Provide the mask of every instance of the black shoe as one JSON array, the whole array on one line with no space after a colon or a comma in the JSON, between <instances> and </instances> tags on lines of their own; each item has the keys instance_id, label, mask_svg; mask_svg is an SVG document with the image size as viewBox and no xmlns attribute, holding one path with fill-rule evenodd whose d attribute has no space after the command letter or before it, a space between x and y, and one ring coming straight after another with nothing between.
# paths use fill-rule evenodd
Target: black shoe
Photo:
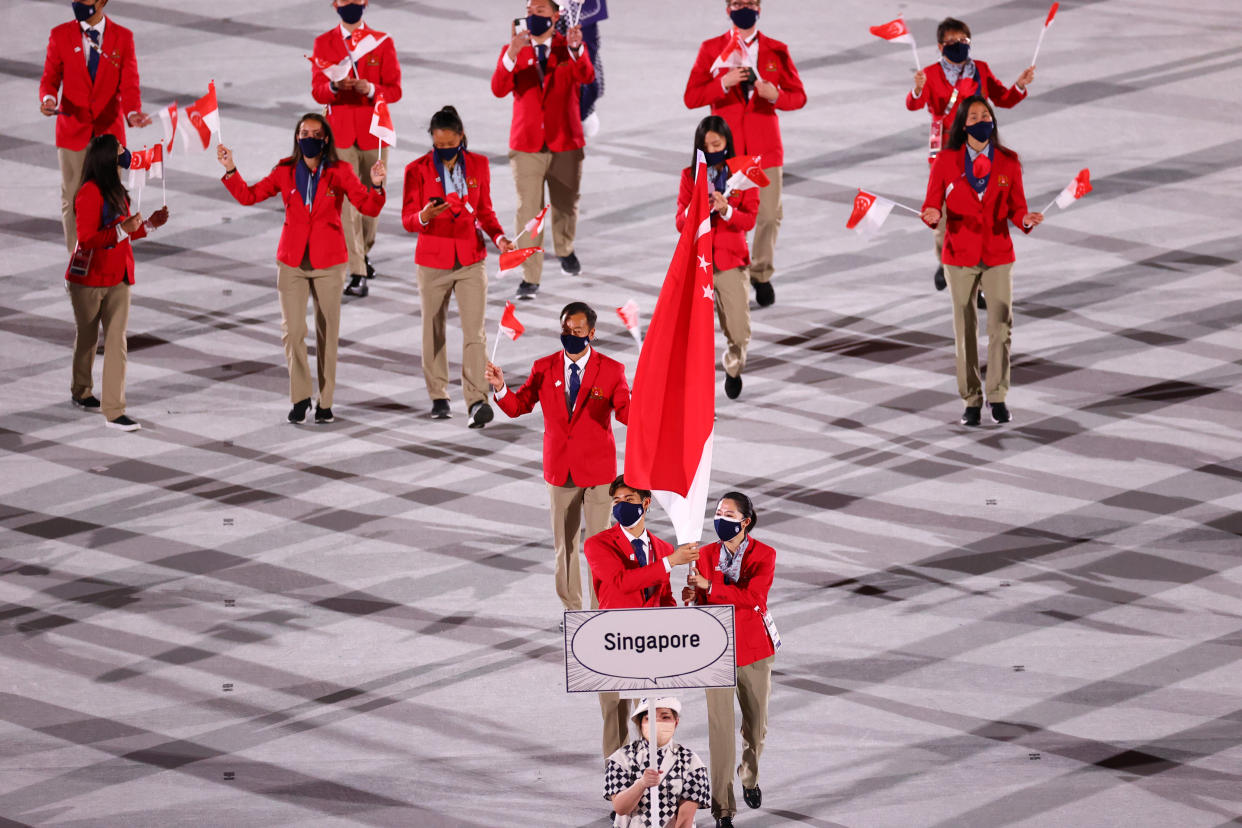
<instances>
[{"instance_id":1,"label":"black shoe","mask_svg":"<svg viewBox=\"0 0 1242 828\"><path fill-rule=\"evenodd\" d=\"M987 303L984 294L981 289L977 294L976 307L980 310L987 310Z\"/></svg>"},{"instance_id":2,"label":"black shoe","mask_svg":"<svg viewBox=\"0 0 1242 828\"><path fill-rule=\"evenodd\" d=\"M369 260L369 256L365 256L364 260L366 271L366 278L369 280L375 278L376 272L374 267Z\"/></svg>"},{"instance_id":3,"label":"black shoe","mask_svg":"<svg viewBox=\"0 0 1242 828\"><path fill-rule=\"evenodd\" d=\"M448 399L434 399L430 416L430 418L439 420L451 418L451 411Z\"/></svg>"},{"instance_id":4,"label":"black shoe","mask_svg":"<svg viewBox=\"0 0 1242 828\"><path fill-rule=\"evenodd\" d=\"M479 401L469 408L468 427L474 429L481 429L494 418L494 412L488 403L484 401Z\"/></svg>"},{"instance_id":5,"label":"black shoe","mask_svg":"<svg viewBox=\"0 0 1242 828\"><path fill-rule=\"evenodd\" d=\"M575 252L571 252L565 256L560 258L560 265L562 273L569 276L576 276L581 274L581 266Z\"/></svg>"},{"instance_id":6,"label":"black shoe","mask_svg":"<svg viewBox=\"0 0 1242 828\"><path fill-rule=\"evenodd\" d=\"M730 399L738 399L742 390L743 383L740 375L735 377L727 374L724 381L724 389L726 396Z\"/></svg>"},{"instance_id":7,"label":"black shoe","mask_svg":"<svg viewBox=\"0 0 1242 828\"><path fill-rule=\"evenodd\" d=\"M314 419L317 424L326 424L334 422L334 416L330 407L322 408L316 404Z\"/></svg>"},{"instance_id":8,"label":"black shoe","mask_svg":"<svg viewBox=\"0 0 1242 828\"><path fill-rule=\"evenodd\" d=\"M1012 417L1011 413L1004 402L990 403L991 417L994 422L998 424L1008 423L1012 421Z\"/></svg>"},{"instance_id":9,"label":"black shoe","mask_svg":"<svg viewBox=\"0 0 1242 828\"><path fill-rule=\"evenodd\" d=\"M306 422L307 416L312 402L310 398L307 398L294 404L288 416L288 421L293 424L302 424Z\"/></svg>"},{"instance_id":10,"label":"black shoe","mask_svg":"<svg viewBox=\"0 0 1242 828\"><path fill-rule=\"evenodd\" d=\"M943 266L939 266L934 275L934 286L937 291L942 291L946 289L947 285L945 274Z\"/></svg>"},{"instance_id":11,"label":"black shoe","mask_svg":"<svg viewBox=\"0 0 1242 828\"><path fill-rule=\"evenodd\" d=\"M100 401L92 395L80 398L71 397L72 402L76 406L89 411L98 411L101 406Z\"/></svg>"},{"instance_id":12,"label":"black shoe","mask_svg":"<svg viewBox=\"0 0 1242 828\"><path fill-rule=\"evenodd\" d=\"M107 421L106 426L109 428L113 428L128 432L140 430L140 424L123 414L112 420Z\"/></svg>"},{"instance_id":13,"label":"black shoe","mask_svg":"<svg viewBox=\"0 0 1242 828\"><path fill-rule=\"evenodd\" d=\"M755 809L760 808L762 801L762 792L759 786L757 785L752 788L743 787L743 798L748 807Z\"/></svg>"},{"instance_id":14,"label":"black shoe","mask_svg":"<svg viewBox=\"0 0 1242 828\"><path fill-rule=\"evenodd\" d=\"M536 298L539 288L538 284L522 281L518 287L514 298L517 300L532 300Z\"/></svg>"},{"instance_id":15,"label":"black shoe","mask_svg":"<svg viewBox=\"0 0 1242 828\"><path fill-rule=\"evenodd\" d=\"M967 406L960 420L961 424L967 426L979 426L981 421L981 406Z\"/></svg>"},{"instance_id":16,"label":"black shoe","mask_svg":"<svg viewBox=\"0 0 1242 828\"><path fill-rule=\"evenodd\" d=\"M352 274L350 283L344 290L344 295L360 298L366 298L369 294L369 288L367 282L367 276L362 274Z\"/></svg>"},{"instance_id":17,"label":"black shoe","mask_svg":"<svg viewBox=\"0 0 1242 828\"><path fill-rule=\"evenodd\" d=\"M732 816L717 817L715 823L716 828L734 828Z\"/></svg>"},{"instance_id":18,"label":"black shoe","mask_svg":"<svg viewBox=\"0 0 1242 828\"><path fill-rule=\"evenodd\" d=\"M755 290L756 303L761 307L767 307L772 305L775 301L774 290L770 282L753 282Z\"/></svg>"}]
</instances>

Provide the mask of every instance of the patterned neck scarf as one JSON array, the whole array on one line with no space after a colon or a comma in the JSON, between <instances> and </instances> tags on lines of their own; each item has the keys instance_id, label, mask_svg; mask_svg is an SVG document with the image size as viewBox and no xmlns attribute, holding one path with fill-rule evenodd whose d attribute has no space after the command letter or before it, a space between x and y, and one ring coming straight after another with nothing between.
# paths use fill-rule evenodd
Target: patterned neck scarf
<instances>
[{"instance_id":1,"label":"patterned neck scarf","mask_svg":"<svg viewBox=\"0 0 1242 828\"><path fill-rule=\"evenodd\" d=\"M955 86L961 78L972 78L976 77L976 69L974 61L968 59L964 64L955 64L942 57L940 61L940 64L945 74L946 79L951 86Z\"/></svg>"}]
</instances>

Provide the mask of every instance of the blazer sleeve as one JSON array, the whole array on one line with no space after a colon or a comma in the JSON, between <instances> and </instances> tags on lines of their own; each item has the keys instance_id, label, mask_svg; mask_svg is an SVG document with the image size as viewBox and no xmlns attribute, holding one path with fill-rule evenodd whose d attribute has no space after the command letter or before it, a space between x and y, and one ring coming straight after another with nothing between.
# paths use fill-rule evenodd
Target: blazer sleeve
<instances>
[{"instance_id":1,"label":"blazer sleeve","mask_svg":"<svg viewBox=\"0 0 1242 828\"><path fill-rule=\"evenodd\" d=\"M916 111L925 107L929 98L928 85L925 81L923 88L918 96L914 96L913 87L907 94L905 101L906 108L910 111Z\"/></svg>"},{"instance_id":2,"label":"blazer sleeve","mask_svg":"<svg viewBox=\"0 0 1242 828\"><path fill-rule=\"evenodd\" d=\"M132 33L127 33L127 42L123 52L123 61L119 86L123 113L126 117L130 113L141 111L142 105L140 86L140 80L133 37Z\"/></svg>"},{"instance_id":3,"label":"blazer sleeve","mask_svg":"<svg viewBox=\"0 0 1242 828\"><path fill-rule=\"evenodd\" d=\"M1012 87L1006 87L994 76L989 67L982 73L984 81L983 85L986 91L986 96L998 106L1004 108L1011 108L1026 98L1026 92L1017 88L1016 85Z\"/></svg>"},{"instance_id":4,"label":"blazer sleeve","mask_svg":"<svg viewBox=\"0 0 1242 828\"><path fill-rule=\"evenodd\" d=\"M759 207L760 193L759 189L753 188L739 192L740 198L736 203L730 202L732 209L727 224L738 230L749 231L754 228Z\"/></svg>"},{"instance_id":5,"label":"blazer sleeve","mask_svg":"<svg viewBox=\"0 0 1242 828\"><path fill-rule=\"evenodd\" d=\"M624 366L618 363L619 377L612 391L611 402L614 415L617 421L628 426L628 417L631 394L625 375Z\"/></svg>"},{"instance_id":6,"label":"blazer sleeve","mask_svg":"<svg viewBox=\"0 0 1242 828\"><path fill-rule=\"evenodd\" d=\"M929 176L925 199L921 209L925 210L932 206L943 213L946 184L945 179L950 162L948 152L941 152L936 157ZM928 224L933 228L937 225ZM940 220L944 220L943 214Z\"/></svg>"},{"instance_id":7,"label":"blazer sleeve","mask_svg":"<svg viewBox=\"0 0 1242 828\"><path fill-rule=\"evenodd\" d=\"M63 77L64 66L60 51L56 43L54 30L49 36L44 67L39 90L40 101L49 96L58 97Z\"/></svg>"},{"instance_id":8,"label":"blazer sleeve","mask_svg":"<svg viewBox=\"0 0 1242 828\"><path fill-rule=\"evenodd\" d=\"M701 45L700 50L689 76L683 96L685 106L690 109L714 105L726 97L728 93L723 87L721 80L713 75L710 68L714 59L710 52L712 40Z\"/></svg>"},{"instance_id":9,"label":"blazer sleeve","mask_svg":"<svg viewBox=\"0 0 1242 828\"><path fill-rule=\"evenodd\" d=\"M778 98L773 103L774 109L786 111L802 109L807 104L807 97L804 86L792 57L787 50L781 50L781 70L778 81Z\"/></svg>"},{"instance_id":10,"label":"blazer sleeve","mask_svg":"<svg viewBox=\"0 0 1242 828\"><path fill-rule=\"evenodd\" d=\"M380 82L376 85L375 94L382 94L386 102L390 104L398 102L402 98L401 70L394 42L390 36L381 46Z\"/></svg>"},{"instance_id":11,"label":"blazer sleeve","mask_svg":"<svg viewBox=\"0 0 1242 828\"><path fill-rule=\"evenodd\" d=\"M542 373L540 364L535 362L525 383L517 390L510 389L508 393L501 397L496 398L497 405L511 418L531 412L538 400L539 390L542 383Z\"/></svg>"},{"instance_id":12,"label":"blazer sleeve","mask_svg":"<svg viewBox=\"0 0 1242 828\"><path fill-rule=\"evenodd\" d=\"M478 172L479 186L479 202L476 210L477 222L489 239L493 241L504 235L504 230L497 217L492 204L490 194L490 165L486 157L480 157L481 164Z\"/></svg>"},{"instance_id":13,"label":"blazer sleeve","mask_svg":"<svg viewBox=\"0 0 1242 828\"><path fill-rule=\"evenodd\" d=\"M358 178L352 167L343 163L337 163L333 169L334 177L345 192L349 200L361 214L371 217L375 217L379 215L386 201L384 188L372 189L364 186Z\"/></svg>"},{"instance_id":14,"label":"blazer sleeve","mask_svg":"<svg viewBox=\"0 0 1242 828\"><path fill-rule=\"evenodd\" d=\"M773 556L765 551L749 575L733 585L726 585L722 571L714 570L707 575L711 581L711 587L707 594L707 603L716 605L730 604L742 609L752 609L756 606L766 610L768 596L774 577L775 561Z\"/></svg>"},{"instance_id":15,"label":"blazer sleeve","mask_svg":"<svg viewBox=\"0 0 1242 828\"><path fill-rule=\"evenodd\" d=\"M311 67L312 81L311 85L312 97L317 103L329 105L337 102L338 96L332 88L330 79L312 62ZM331 57L324 51L325 45L322 37L316 39L313 55L330 63L334 62Z\"/></svg>"},{"instance_id":16,"label":"blazer sleeve","mask_svg":"<svg viewBox=\"0 0 1242 828\"><path fill-rule=\"evenodd\" d=\"M497 59L496 67L491 80L491 87L493 95L498 98L503 98L514 91L514 73L504 66L504 56L509 46L504 46Z\"/></svg>"},{"instance_id":17,"label":"blazer sleeve","mask_svg":"<svg viewBox=\"0 0 1242 828\"><path fill-rule=\"evenodd\" d=\"M228 190L241 205L248 206L263 201L280 192L281 188L277 180L279 167L275 167L268 175L252 186L245 181L238 169L232 174L223 176L222 181Z\"/></svg>"},{"instance_id":18,"label":"blazer sleeve","mask_svg":"<svg viewBox=\"0 0 1242 828\"><path fill-rule=\"evenodd\" d=\"M645 566L632 569L626 568L606 541L596 535L587 539L583 549L593 576L601 582L601 592L617 592L628 593L638 591L668 581L669 577L662 559L653 560Z\"/></svg>"},{"instance_id":19,"label":"blazer sleeve","mask_svg":"<svg viewBox=\"0 0 1242 828\"><path fill-rule=\"evenodd\" d=\"M693 193L693 174L688 170L683 170L680 183L675 222L678 233L682 232L686 219L686 211L692 199Z\"/></svg>"},{"instance_id":20,"label":"blazer sleeve","mask_svg":"<svg viewBox=\"0 0 1242 828\"><path fill-rule=\"evenodd\" d=\"M592 83L595 79L595 70L589 54L589 50L585 44L580 47L579 56L574 60L573 75L576 82L584 85Z\"/></svg>"},{"instance_id":21,"label":"blazer sleeve","mask_svg":"<svg viewBox=\"0 0 1242 828\"><path fill-rule=\"evenodd\" d=\"M416 163L410 163L405 170L403 190L402 219L403 226L409 233L418 233L424 228L419 219L419 215L427 200L423 198L422 179Z\"/></svg>"},{"instance_id":22,"label":"blazer sleeve","mask_svg":"<svg viewBox=\"0 0 1242 828\"><path fill-rule=\"evenodd\" d=\"M77 244L84 249L101 249L118 244L118 226L123 216L105 226L101 220L103 201L100 191L94 186L84 186L79 191L75 199Z\"/></svg>"},{"instance_id":23,"label":"blazer sleeve","mask_svg":"<svg viewBox=\"0 0 1242 828\"><path fill-rule=\"evenodd\" d=\"M1009 218L1012 223L1022 230L1025 234L1029 234L1034 228L1024 226L1023 219L1029 211L1025 196L1020 164L1015 161L1013 167L1012 181L1010 188L1010 203Z\"/></svg>"}]
</instances>

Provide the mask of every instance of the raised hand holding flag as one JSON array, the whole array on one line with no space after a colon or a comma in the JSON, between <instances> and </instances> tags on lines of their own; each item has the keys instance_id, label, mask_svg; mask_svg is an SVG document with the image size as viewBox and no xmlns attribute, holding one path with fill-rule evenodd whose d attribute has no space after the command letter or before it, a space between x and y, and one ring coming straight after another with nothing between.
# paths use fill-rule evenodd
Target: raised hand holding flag
<instances>
[{"instance_id":1,"label":"raised hand holding flag","mask_svg":"<svg viewBox=\"0 0 1242 828\"><path fill-rule=\"evenodd\" d=\"M1059 8L1059 2L1054 2L1051 7L1039 35L1033 58L1031 62L1032 67L1036 64L1037 57L1045 35L1053 20Z\"/></svg>"},{"instance_id":2,"label":"raised hand holding flag","mask_svg":"<svg viewBox=\"0 0 1242 828\"><path fill-rule=\"evenodd\" d=\"M920 68L915 41L903 18L899 17L884 24L869 27L870 33L876 36L891 42L907 43L911 45L916 71Z\"/></svg>"}]
</instances>

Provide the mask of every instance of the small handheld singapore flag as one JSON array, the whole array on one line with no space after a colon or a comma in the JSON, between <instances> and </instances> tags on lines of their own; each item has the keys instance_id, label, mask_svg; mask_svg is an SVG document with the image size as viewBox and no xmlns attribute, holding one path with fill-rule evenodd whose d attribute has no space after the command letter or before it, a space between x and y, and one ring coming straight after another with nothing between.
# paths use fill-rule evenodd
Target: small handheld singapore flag
<instances>
[{"instance_id":1,"label":"small handheld singapore flag","mask_svg":"<svg viewBox=\"0 0 1242 828\"><path fill-rule=\"evenodd\" d=\"M168 153L172 152L179 117L177 104L175 101L166 108L159 111L159 116L163 126L165 149Z\"/></svg>"},{"instance_id":2,"label":"small handheld singapore flag","mask_svg":"<svg viewBox=\"0 0 1242 828\"><path fill-rule=\"evenodd\" d=\"M851 215L847 222L846 227L855 231L866 238L874 236L880 229L896 204L889 200L859 189L854 201Z\"/></svg>"},{"instance_id":3,"label":"small handheld singapore flag","mask_svg":"<svg viewBox=\"0 0 1242 828\"><path fill-rule=\"evenodd\" d=\"M220 142L221 126L215 85L213 81L209 83L208 93L201 98L182 108L189 126L181 131L185 150L191 149L191 132L198 137L201 149L209 149L213 134Z\"/></svg>"},{"instance_id":4,"label":"small handheld singapore flag","mask_svg":"<svg viewBox=\"0 0 1242 828\"><path fill-rule=\"evenodd\" d=\"M149 178L163 178L163 164L164 148L162 144L158 143L151 147L131 152L130 170L128 187L132 189L136 187L141 188Z\"/></svg>"},{"instance_id":5,"label":"small handheld singapore flag","mask_svg":"<svg viewBox=\"0 0 1242 828\"><path fill-rule=\"evenodd\" d=\"M1090 181L1089 169L1083 168L1077 175L1061 192L1056 198L1054 204L1064 210L1088 193L1094 191Z\"/></svg>"},{"instance_id":6,"label":"small handheld singapore flag","mask_svg":"<svg viewBox=\"0 0 1242 828\"><path fill-rule=\"evenodd\" d=\"M761 156L736 156L727 160L727 164L731 174L726 184L726 191L730 192L765 187L771 183L769 178L760 166Z\"/></svg>"},{"instance_id":7,"label":"small handheld singapore flag","mask_svg":"<svg viewBox=\"0 0 1242 828\"><path fill-rule=\"evenodd\" d=\"M511 302L507 302L500 321L499 328L500 332L511 340L515 340L525 333L525 328L516 317L514 304Z\"/></svg>"},{"instance_id":8,"label":"small handheld singapore flag","mask_svg":"<svg viewBox=\"0 0 1242 828\"><path fill-rule=\"evenodd\" d=\"M338 64L332 64L328 61L317 56L308 55L304 56L310 61L315 71L320 72L333 83L337 83L349 76L352 64L349 57L343 58Z\"/></svg>"},{"instance_id":9,"label":"small handheld singapore flag","mask_svg":"<svg viewBox=\"0 0 1242 828\"><path fill-rule=\"evenodd\" d=\"M373 111L369 132L380 140L383 145L395 146L396 137L394 125L388 105L382 95L377 95Z\"/></svg>"},{"instance_id":10,"label":"small handheld singapore flag","mask_svg":"<svg viewBox=\"0 0 1242 828\"><path fill-rule=\"evenodd\" d=\"M543 251L542 247L522 248L501 254L499 258L499 271L498 278L502 278L512 273L520 271L525 261L532 256Z\"/></svg>"},{"instance_id":11,"label":"small handheld singapore flag","mask_svg":"<svg viewBox=\"0 0 1242 828\"><path fill-rule=\"evenodd\" d=\"M880 25L869 27L869 33L888 41L914 44L914 39L902 17L896 19Z\"/></svg>"},{"instance_id":12,"label":"small handheld singapore flag","mask_svg":"<svg viewBox=\"0 0 1242 828\"><path fill-rule=\"evenodd\" d=\"M640 330L639 307L635 299L630 299L622 306L617 308L616 311L623 324L637 343L641 346L642 342L642 338Z\"/></svg>"}]
</instances>

